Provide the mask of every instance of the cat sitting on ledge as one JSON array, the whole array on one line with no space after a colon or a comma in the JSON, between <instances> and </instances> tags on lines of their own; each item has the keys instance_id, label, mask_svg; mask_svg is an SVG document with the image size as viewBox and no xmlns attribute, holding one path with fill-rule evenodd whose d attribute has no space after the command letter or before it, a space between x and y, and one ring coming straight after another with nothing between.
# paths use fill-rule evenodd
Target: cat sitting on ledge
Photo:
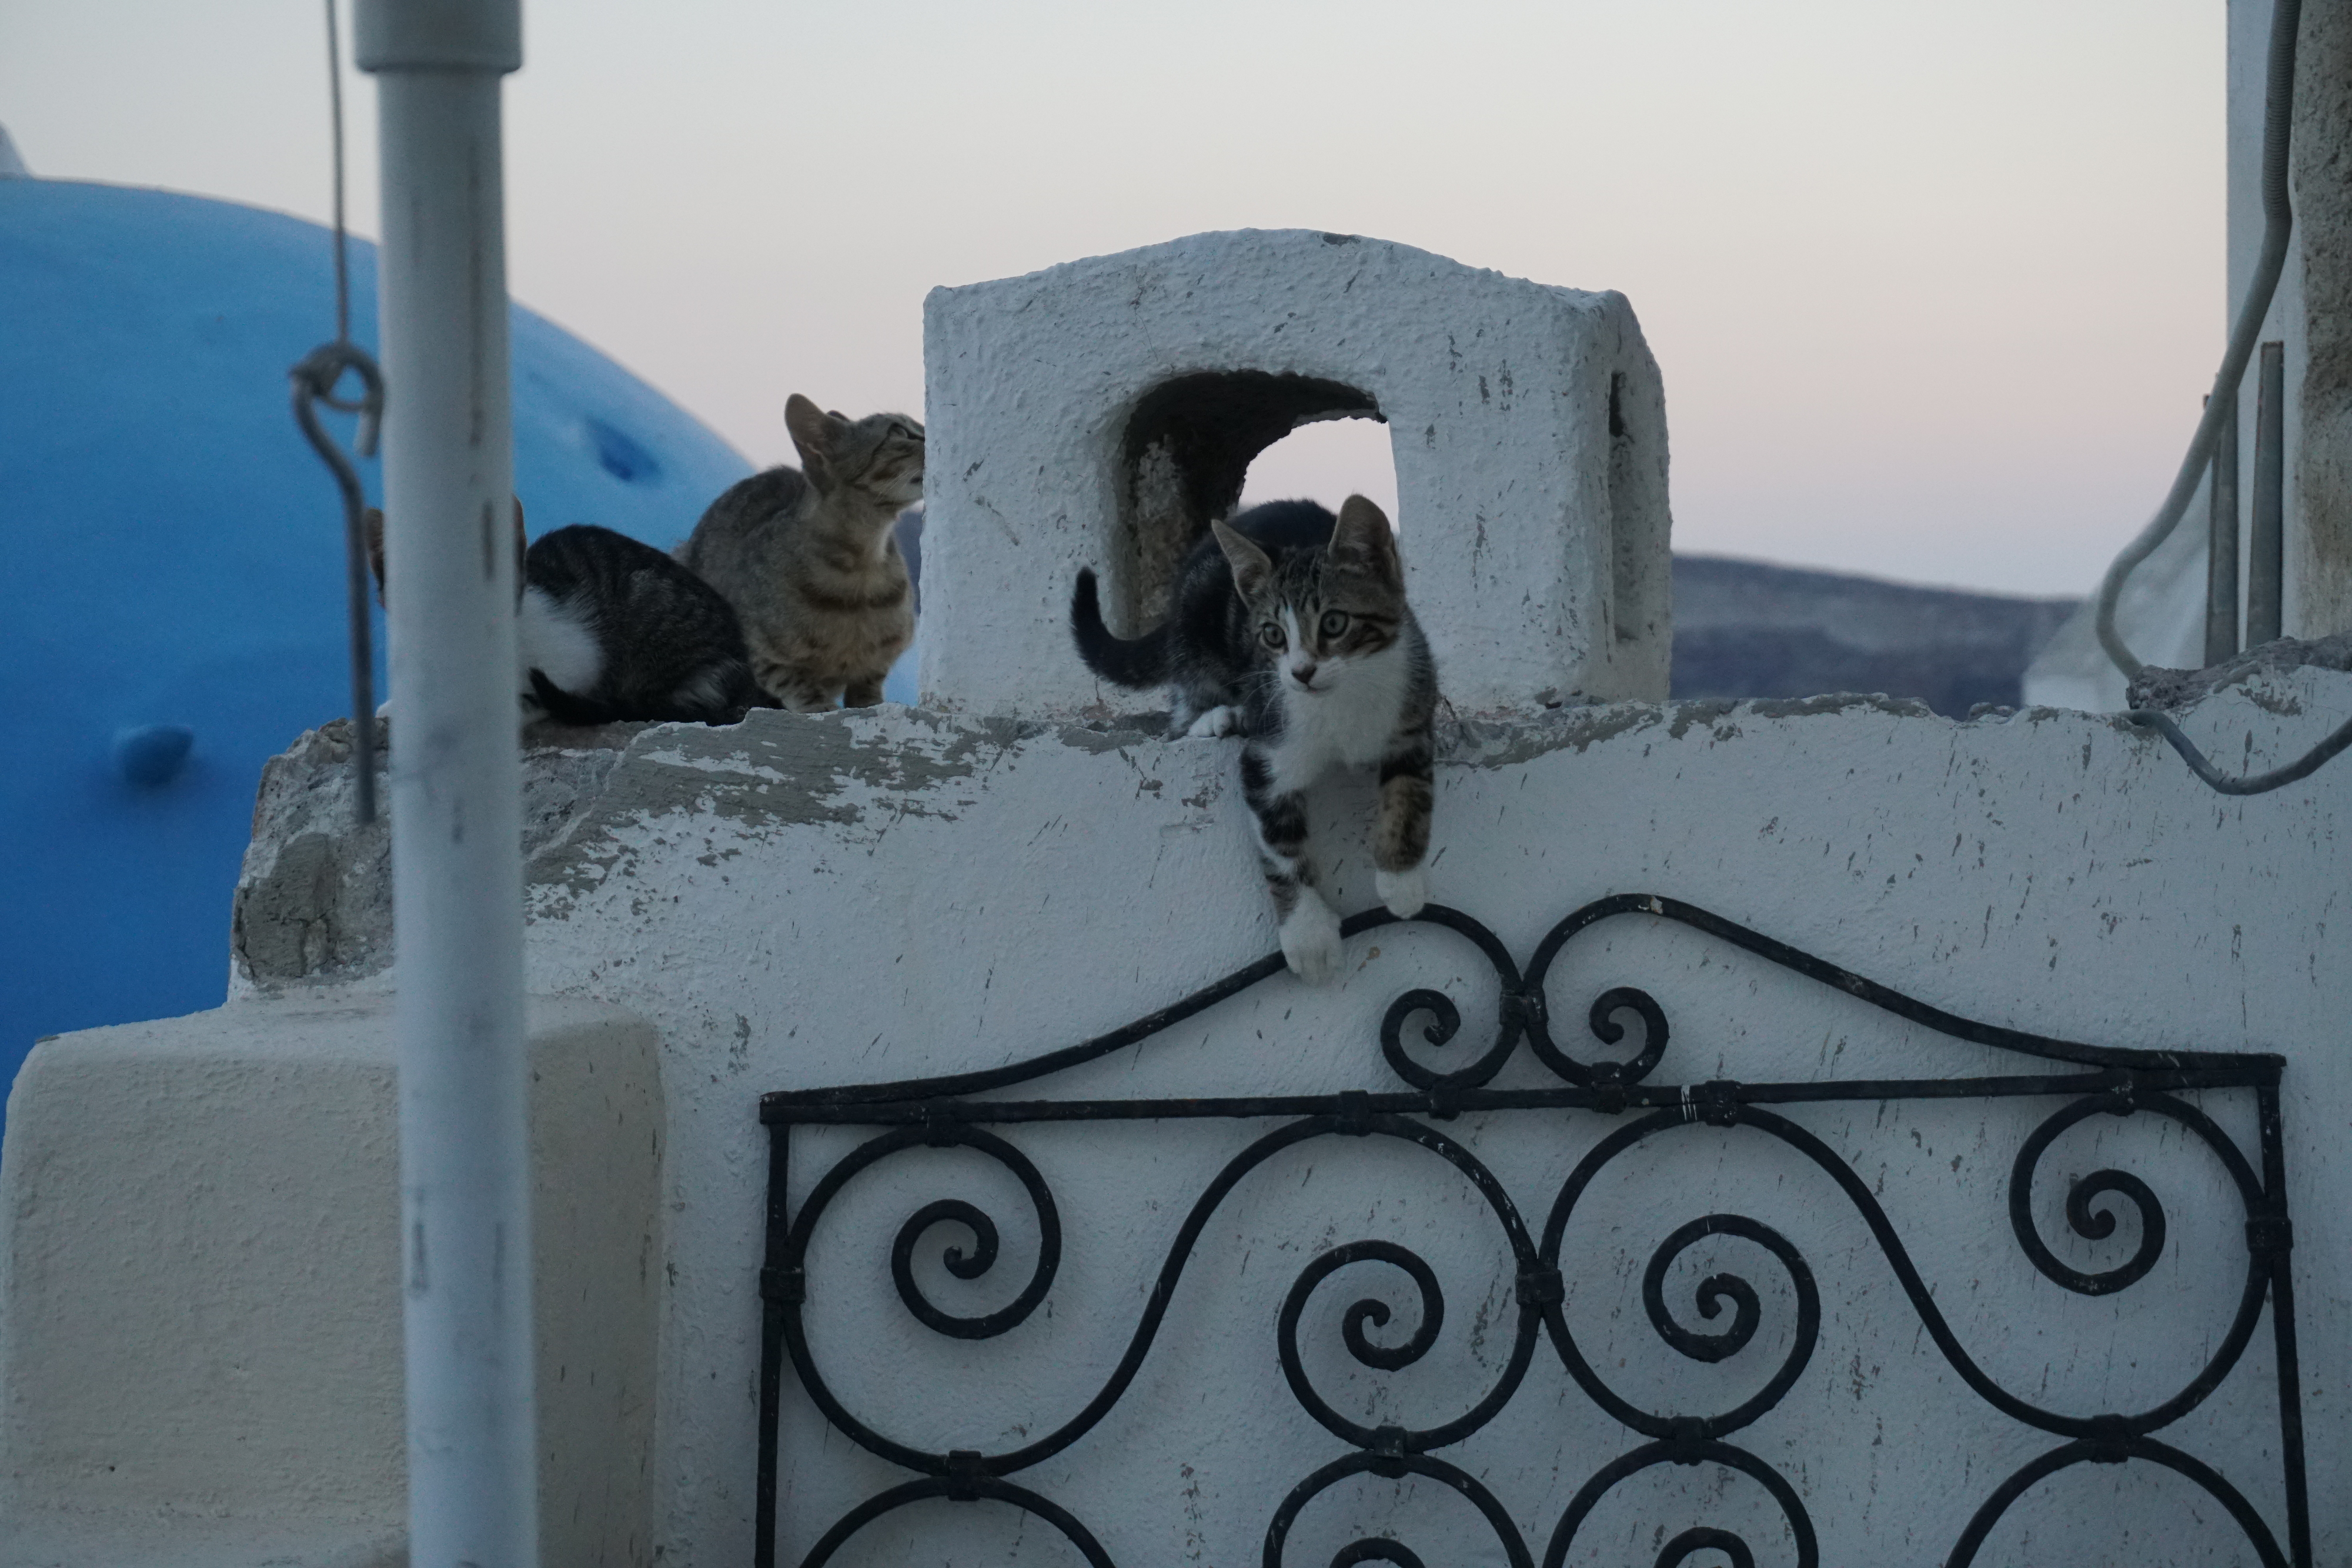
<instances>
[{"instance_id":1,"label":"cat sitting on ledge","mask_svg":"<svg viewBox=\"0 0 2352 1568\"><path fill-rule=\"evenodd\" d=\"M1287 966L1300 979L1319 984L1337 977L1342 954L1339 915L1319 893L1307 851L1304 791L1336 766L1379 768L1380 799L1373 841L1378 894L1398 918L1415 916L1427 902L1425 866L1433 799L1435 663L1405 597L1401 560L1387 517L1368 498L1352 495L1337 515L1306 499L1267 503L1214 523L1181 569L1168 621L1140 638L1117 638L1102 622L1094 572L1081 569L1074 590L1070 624L1081 658L1099 677L1132 690L1167 686L1172 695L1171 735L1244 737L1241 773Z\"/></svg>"}]
</instances>

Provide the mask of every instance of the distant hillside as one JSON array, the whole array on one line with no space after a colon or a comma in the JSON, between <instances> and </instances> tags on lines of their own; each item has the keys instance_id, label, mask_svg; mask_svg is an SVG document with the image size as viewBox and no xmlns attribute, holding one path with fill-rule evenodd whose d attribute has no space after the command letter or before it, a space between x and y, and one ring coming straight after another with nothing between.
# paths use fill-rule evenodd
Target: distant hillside
<instances>
[{"instance_id":1,"label":"distant hillside","mask_svg":"<svg viewBox=\"0 0 2352 1568\"><path fill-rule=\"evenodd\" d=\"M1676 698L1793 697L1853 692L1919 698L1946 716L1964 716L1976 703L2019 706L2023 670L2081 601L2066 599L2034 599L1895 584L1875 580L1717 557L1676 555L1673 562L1675 635L1672 694ZM919 503L900 517L897 531L910 570L919 583L923 520Z\"/></svg>"},{"instance_id":2,"label":"distant hillside","mask_svg":"<svg viewBox=\"0 0 2352 1568\"><path fill-rule=\"evenodd\" d=\"M1674 653L1672 692L1676 698L1801 696L1837 692L1879 693L1922 699L1939 713L1961 717L1977 703L2018 706L2025 667L2080 601L2067 599L2035 599L1901 585L1870 579L1715 557L1677 555L1673 561Z\"/></svg>"}]
</instances>

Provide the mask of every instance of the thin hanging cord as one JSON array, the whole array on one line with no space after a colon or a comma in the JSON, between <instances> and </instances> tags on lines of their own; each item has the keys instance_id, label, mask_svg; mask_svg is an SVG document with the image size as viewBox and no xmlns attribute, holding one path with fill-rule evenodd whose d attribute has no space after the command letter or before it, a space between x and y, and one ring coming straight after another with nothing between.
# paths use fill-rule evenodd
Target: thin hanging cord
<instances>
[{"instance_id":1,"label":"thin hanging cord","mask_svg":"<svg viewBox=\"0 0 2352 1568\"><path fill-rule=\"evenodd\" d=\"M337 341L344 342L350 340L347 238L345 217L345 157L341 79L337 0L324 0L327 35L333 167L332 195L336 298Z\"/></svg>"},{"instance_id":2,"label":"thin hanging cord","mask_svg":"<svg viewBox=\"0 0 2352 1568\"><path fill-rule=\"evenodd\" d=\"M325 0L333 159L334 259L337 337L313 351L290 370L294 414L304 434L333 476L343 502L352 716L355 810L362 825L375 821L375 738L369 550L364 518L364 493L353 462L320 424L318 405L360 415L354 447L362 457L374 455L383 401L383 377L372 357L350 340L347 238L344 217L344 158L336 0ZM340 397L335 390L347 373L359 377L362 390L355 401Z\"/></svg>"}]
</instances>

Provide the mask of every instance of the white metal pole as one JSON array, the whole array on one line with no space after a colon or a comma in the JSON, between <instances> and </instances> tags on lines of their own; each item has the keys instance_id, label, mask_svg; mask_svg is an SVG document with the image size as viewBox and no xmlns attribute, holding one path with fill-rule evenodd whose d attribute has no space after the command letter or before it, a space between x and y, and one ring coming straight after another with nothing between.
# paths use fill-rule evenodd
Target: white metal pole
<instances>
[{"instance_id":1,"label":"white metal pole","mask_svg":"<svg viewBox=\"0 0 2352 1568\"><path fill-rule=\"evenodd\" d=\"M536 1568L538 1553L522 929L508 308L503 255L500 76L520 66L520 0L358 0L355 55L378 81L383 214L379 257L392 740L391 776L405 1317L411 1564L415 1568Z\"/></svg>"}]
</instances>

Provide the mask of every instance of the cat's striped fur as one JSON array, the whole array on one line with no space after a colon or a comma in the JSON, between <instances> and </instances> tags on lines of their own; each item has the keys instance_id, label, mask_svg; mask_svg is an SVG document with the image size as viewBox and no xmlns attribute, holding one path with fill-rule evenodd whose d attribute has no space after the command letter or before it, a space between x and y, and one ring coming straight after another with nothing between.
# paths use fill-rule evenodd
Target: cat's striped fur
<instances>
[{"instance_id":1,"label":"cat's striped fur","mask_svg":"<svg viewBox=\"0 0 2352 1568\"><path fill-rule=\"evenodd\" d=\"M1081 656L1100 677L1130 688L1169 687L1172 734L1244 737L1241 775L1288 967L1313 983L1336 977L1341 955L1338 915L1317 890L1303 792L1334 767L1378 768L1381 789L1373 842L1378 894L1393 915L1410 918L1427 902L1424 867L1433 807L1434 663L1404 595L1402 564L1387 517L1360 495L1334 514L1309 500L1266 503L1216 524L1186 560L1169 620L1139 639L1118 639L1103 624L1094 573L1081 570L1073 594L1072 630Z\"/></svg>"},{"instance_id":2,"label":"cat's striped fur","mask_svg":"<svg viewBox=\"0 0 2352 1568\"><path fill-rule=\"evenodd\" d=\"M783 706L804 712L877 703L887 670L913 638L915 613L908 572L892 528L900 512L922 497L924 428L908 415L876 414L853 422L795 393L787 402L786 423L804 468L775 467L737 483L710 505L677 556L722 594L739 614L757 682Z\"/></svg>"}]
</instances>

